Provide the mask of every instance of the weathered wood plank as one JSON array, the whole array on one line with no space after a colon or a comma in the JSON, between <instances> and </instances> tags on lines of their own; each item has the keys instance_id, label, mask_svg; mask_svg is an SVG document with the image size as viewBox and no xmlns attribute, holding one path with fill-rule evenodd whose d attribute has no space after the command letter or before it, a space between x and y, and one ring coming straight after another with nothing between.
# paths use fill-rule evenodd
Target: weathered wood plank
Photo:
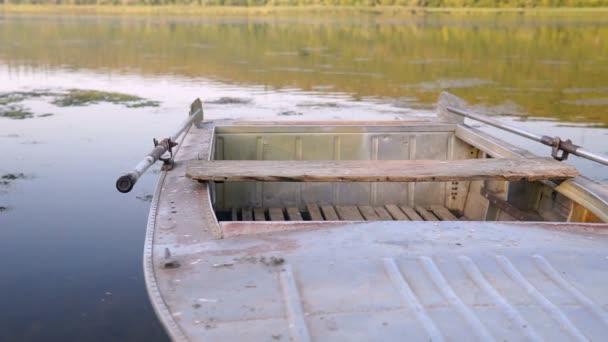
<instances>
[{"instance_id":1,"label":"weathered wood plank","mask_svg":"<svg viewBox=\"0 0 608 342\"><path fill-rule=\"evenodd\" d=\"M415 221L424 221L424 220L413 208L405 206L400 206L400 209L408 216L410 220Z\"/></svg>"},{"instance_id":2,"label":"weathered wood plank","mask_svg":"<svg viewBox=\"0 0 608 342\"><path fill-rule=\"evenodd\" d=\"M319 209L316 205L306 205L307 209L310 216L310 219L313 221L322 221L324 220L322 215Z\"/></svg>"},{"instance_id":3,"label":"weathered wood plank","mask_svg":"<svg viewBox=\"0 0 608 342\"><path fill-rule=\"evenodd\" d=\"M185 174L192 179L203 181L262 181L325 182L411 182L477 180L528 180L561 179L574 177L579 174L574 167L556 161L550 158L535 158L440 160L348 160L338 161L334 160L320 161L286 160L282 161L250 160L199 160L191 161Z\"/></svg>"},{"instance_id":4,"label":"weathered wood plank","mask_svg":"<svg viewBox=\"0 0 608 342\"><path fill-rule=\"evenodd\" d=\"M255 221L264 221L266 220L264 210L265 209L257 207L253 209L253 212Z\"/></svg>"},{"instance_id":5,"label":"weathered wood plank","mask_svg":"<svg viewBox=\"0 0 608 342\"><path fill-rule=\"evenodd\" d=\"M336 206L336 211L338 215L341 220L356 221L363 221L364 219L360 212L359 211L356 206Z\"/></svg>"},{"instance_id":6,"label":"weathered wood plank","mask_svg":"<svg viewBox=\"0 0 608 342\"><path fill-rule=\"evenodd\" d=\"M359 206L358 208L364 219L370 221L376 221L380 220L380 218L376 213L374 209L370 206Z\"/></svg>"},{"instance_id":7,"label":"weathered wood plank","mask_svg":"<svg viewBox=\"0 0 608 342\"><path fill-rule=\"evenodd\" d=\"M382 207L374 207L375 210L380 219L381 220L388 221L392 221L393 219L392 217L386 209Z\"/></svg>"},{"instance_id":8,"label":"weathered wood plank","mask_svg":"<svg viewBox=\"0 0 608 342\"><path fill-rule=\"evenodd\" d=\"M253 221L252 209L250 208L243 208L242 211L242 221Z\"/></svg>"},{"instance_id":9,"label":"weathered wood plank","mask_svg":"<svg viewBox=\"0 0 608 342\"><path fill-rule=\"evenodd\" d=\"M445 207L436 205L432 205L431 208L432 211L440 220L445 221L455 221L459 219L454 215Z\"/></svg>"},{"instance_id":10,"label":"weathered wood plank","mask_svg":"<svg viewBox=\"0 0 608 342\"><path fill-rule=\"evenodd\" d=\"M284 218L283 212L281 208L268 208L270 219L272 221L285 221L285 216Z\"/></svg>"},{"instance_id":11,"label":"weathered wood plank","mask_svg":"<svg viewBox=\"0 0 608 342\"><path fill-rule=\"evenodd\" d=\"M303 221L303 219L300 212L298 208L292 207L290 207L286 209L288 220L293 221Z\"/></svg>"},{"instance_id":12,"label":"weathered wood plank","mask_svg":"<svg viewBox=\"0 0 608 342\"><path fill-rule=\"evenodd\" d=\"M416 206L415 209L422 217L425 221L439 221L437 217L432 213L426 209L422 207L418 206Z\"/></svg>"},{"instance_id":13,"label":"weathered wood plank","mask_svg":"<svg viewBox=\"0 0 608 342\"><path fill-rule=\"evenodd\" d=\"M518 220L525 221L543 221L543 218L536 212L529 210L522 210L514 206L502 198L495 194L489 191L482 187L480 194L489 201L489 203L493 205L497 208Z\"/></svg>"},{"instance_id":14,"label":"weathered wood plank","mask_svg":"<svg viewBox=\"0 0 608 342\"><path fill-rule=\"evenodd\" d=\"M340 220L336 212L332 206L321 206L321 210L325 219L325 220L332 221L336 221Z\"/></svg>"},{"instance_id":15,"label":"weathered wood plank","mask_svg":"<svg viewBox=\"0 0 608 342\"><path fill-rule=\"evenodd\" d=\"M397 205L393 205L391 204L385 206L387 210L390 214L395 220L401 220L408 221L410 220L407 215L405 215Z\"/></svg>"},{"instance_id":16,"label":"weathered wood plank","mask_svg":"<svg viewBox=\"0 0 608 342\"><path fill-rule=\"evenodd\" d=\"M236 208L232 208L231 211L231 221L238 221L237 209Z\"/></svg>"}]
</instances>

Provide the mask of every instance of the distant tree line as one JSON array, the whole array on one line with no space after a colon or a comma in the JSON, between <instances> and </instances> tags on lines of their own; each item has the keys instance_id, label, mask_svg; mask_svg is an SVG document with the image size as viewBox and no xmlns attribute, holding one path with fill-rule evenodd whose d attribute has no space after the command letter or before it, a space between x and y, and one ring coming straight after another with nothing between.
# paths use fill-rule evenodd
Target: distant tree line
<instances>
[{"instance_id":1,"label":"distant tree line","mask_svg":"<svg viewBox=\"0 0 608 342\"><path fill-rule=\"evenodd\" d=\"M96 5L185 5L208 6L244 6L248 7L263 6L299 6L316 5L339 6L399 6L422 7L446 7L511 8L558 7L595 7L608 6L608 0L0 0L0 4L17 4Z\"/></svg>"}]
</instances>

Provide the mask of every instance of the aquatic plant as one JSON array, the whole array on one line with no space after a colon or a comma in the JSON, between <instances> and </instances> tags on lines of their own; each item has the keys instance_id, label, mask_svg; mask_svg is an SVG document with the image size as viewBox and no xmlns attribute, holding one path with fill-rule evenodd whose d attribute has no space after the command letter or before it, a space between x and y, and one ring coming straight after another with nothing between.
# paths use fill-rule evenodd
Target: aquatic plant
<instances>
[{"instance_id":1,"label":"aquatic plant","mask_svg":"<svg viewBox=\"0 0 608 342\"><path fill-rule=\"evenodd\" d=\"M15 105L3 106L0 103L0 117L8 118L13 119L21 119L32 118L34 115L30 110L24 107L19 105Z\"/></svg>"},{"instance_id":2,"label":"aquatic plant","mask_svg":"<svg viewBox=\"0 0 608 342\"><path fill-rule=\"evenodd\" d=\"M155 107L159 105L159 102L147 100L137 96L115 92L109 92L94 90L70 89L69 91L56 97L52 102L54 104L61 107L78 106L84 106L92 104L96 104L102 102L107 102L117 104L122 104L130 108L145 107Z\"/></svg>"}]
</instances>

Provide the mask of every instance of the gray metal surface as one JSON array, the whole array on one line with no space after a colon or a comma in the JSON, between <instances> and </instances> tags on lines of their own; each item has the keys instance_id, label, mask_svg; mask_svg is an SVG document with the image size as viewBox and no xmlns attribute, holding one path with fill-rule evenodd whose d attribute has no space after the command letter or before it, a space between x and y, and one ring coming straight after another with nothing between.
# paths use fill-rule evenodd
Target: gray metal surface
<instances>
[{"instance_id":1,"label":"gray metal surface","mask_svg":"<svg viewBox=\"0 0 608 342\"><path fill-rule=\"evenodd\" d=\"M214 159L221 160L411 160L417 159L446 160L470 158L471 147L453 138L456 126L452 124L436 123L405 123L401 125L375 126L356 125L344 126L332 126L319 124L312 126L217 126ZM441 182L399 183L392 184L371 182L367 183L304 183L298 184L286 182L272 183L246 182L237 184L227 183L216 185L216 207L221 208L256 206L293 206L302 207L309 203L344 205L381 205L395 203L405 203L411 206L420 205L445 204L457 208L458 204L449 202L448 183ZM462 188L459 193L467 192Z\"/></svg>"},{"instance_id":2,"label":"gray metal surface","mask_svg":"<svg viewBox=\"0 0 608 342\"><path fill-rule=\"evenodd\" d=\"M213 215L211 187L184 178L186 160L211 158L213 148L213 122L189 131L181 145L174 170L162 173L152 204L144 251L145 280L153 307L173 340L233 341L344 340L415 340L425 341L490 339L497 340L603 340L607 333L608 282L608 225L576 224L461 222L425 222L323 223L303 222L298 226L288 222L229 223L245 225L242 230L232 226L232 232L243 232L227 237Z\"/></svg>"},{"instance_id":3,"label":"gray metal surface","mask_svg":"<svg viewBox=\"0 0 608 342\"><path fill-rule=\"evenodd\" d=\"M607 225L590 226L469 222L447 222L376 222L203 241L190 246L170 245L172 254L182 266L176 269L157 270L159 284L169 311L187 339L232 341L251 340L403 340L538 340L567 341L602 340L608 333L607 313L608 245Z\"/></svg>"}]
</instances>

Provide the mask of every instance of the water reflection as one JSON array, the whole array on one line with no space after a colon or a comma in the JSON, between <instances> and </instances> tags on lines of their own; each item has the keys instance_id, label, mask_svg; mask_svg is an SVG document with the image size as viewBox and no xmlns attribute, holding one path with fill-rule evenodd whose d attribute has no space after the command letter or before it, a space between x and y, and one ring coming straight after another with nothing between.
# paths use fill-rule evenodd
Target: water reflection
<instances>
[{"instance_id":1,"label":"water reflection","mask_svg":"<svg viewBox=\"0 0 608 342\"><path fill-rule=\"evenodd\" d=\"M138 73L148 75L177 75L192 78L204 77L235 83L312 91L326 87L358 97L413 97L420 108L434 103L439 92L447 89L474 103L497 106L507 99L516 103L526 115L558 118L565 121L582 120L608 124L606 93L608 42L608 19L591 14L568 17L491 16L479 18L440 15L397 20L377 21L370 17L307 20L303 18L231 19L136 17L49 17L7 16L0 23L0 61L11 67L30 66L42 71L59 67Z\"/></svg>"}]
</instances>

